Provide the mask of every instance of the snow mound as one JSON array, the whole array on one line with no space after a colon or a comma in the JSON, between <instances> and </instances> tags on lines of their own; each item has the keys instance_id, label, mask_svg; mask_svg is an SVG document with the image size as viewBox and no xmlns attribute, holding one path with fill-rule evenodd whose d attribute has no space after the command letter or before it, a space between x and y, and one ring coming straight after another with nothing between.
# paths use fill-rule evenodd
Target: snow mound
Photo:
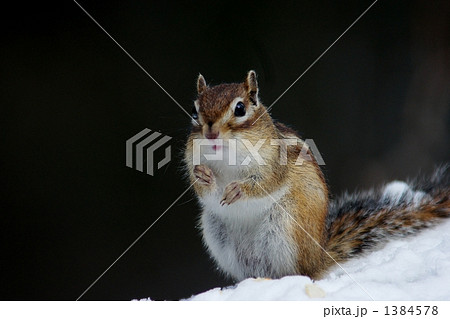
<instances>
[{"instance_id":1,"label":"snow mound","mask_svg":"<svg viewBox=\"0 0 450 319\"><path fill-rule=\"evenodd\" d=\"M313 283L308 277L300 276L291 276L282 278L278 280L262 279L246 279L233 287L221 288L216 288L187 299L192 301L209 300L362 300L425 300L450 300L450 221L446 221L436 227L426 230L415 236L392 241L382 248L363 257L341 264L345 271L337 266L323 279Z\"/></svg>"}]
</instances>

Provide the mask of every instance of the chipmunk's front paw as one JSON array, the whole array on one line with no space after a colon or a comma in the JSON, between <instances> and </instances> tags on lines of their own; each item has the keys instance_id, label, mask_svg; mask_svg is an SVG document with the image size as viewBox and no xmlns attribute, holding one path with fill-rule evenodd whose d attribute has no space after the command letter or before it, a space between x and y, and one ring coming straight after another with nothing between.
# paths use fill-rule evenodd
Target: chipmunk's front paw
<instances>
[{"instance_id":1,"label":"chipmunk's front paw","mask_svg":"<svg viewBox=\"0 0 450 319\"><path fill-rule=\"evenodd\" d=\"M243 194L240 183L238 182L232 182L226 186L224 192L223 197L220 203L222 206L226 204L230 205L243 196Z\"/></svg>"},{"instance_id":2,"label":"chipmunk's front paw","mask_svg":"<svg viewBox=\"0 0 450 319\"><path fill-rule=\"evenodd\" d=\"M194 168L194 174L200 184L209 185L213 185L215 180L214 175L211 169L208 167L204 165L196 165Z\"/></svg>"}]
</instances>

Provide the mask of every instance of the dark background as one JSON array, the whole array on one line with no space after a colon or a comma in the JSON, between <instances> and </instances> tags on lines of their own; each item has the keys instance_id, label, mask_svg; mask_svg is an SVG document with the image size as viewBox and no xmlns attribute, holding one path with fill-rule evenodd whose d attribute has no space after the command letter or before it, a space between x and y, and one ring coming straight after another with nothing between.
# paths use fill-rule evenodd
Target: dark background
<instances>
[{"instance_id":1,"label":"dark background","mask_svg":"<svg viewBox=\"0 0 450 319\"><path fill-rule=\"evenodd\" d=\"M189 126L189 119L73 1L60 1L56 5L35 4L2 10L3 33L0 54L1 114L0 119L1 243L0 298L6 300L74 300L188 187L180 169L180 155ZM272 116L297 128L305 138L313 138L326 162L325 171L333 194L379 185L384 181L414 176L420 172L429 173L435 165L449 160L450 42L449 1L385 1L381 0L273 107ZM79 0L80 4L178 101L190 112L195 94L195 81L200 71L211 84L242 81L248 70L255 69L259 76L261 99L269 106L373 1L330 1L218 2L112 1L104 2ZM199 208L189 192L84 296L83 300L112 300L150 297L154 299L179 299L219 286L233 284L218 273L204 251L196 224ZM125 166L125 141L144 128L157 130L172 137L173 160L152 177Z\"/></svg>"}]
</instances>

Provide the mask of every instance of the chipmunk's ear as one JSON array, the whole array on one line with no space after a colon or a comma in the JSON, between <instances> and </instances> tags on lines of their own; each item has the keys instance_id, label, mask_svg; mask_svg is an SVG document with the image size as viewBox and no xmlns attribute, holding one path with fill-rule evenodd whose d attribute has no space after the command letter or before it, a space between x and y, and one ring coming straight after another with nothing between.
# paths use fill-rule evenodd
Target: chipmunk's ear
<instances>
[{"instance_id":1,"label":"chipmunk's ear","mask_svg":"<svg viewBox=\"0 0 450 319\"><path fill-rule=\"evenodd\" d=\"M204 78L200 73L197 80L197 90L198 94L201 94L206 90L207 86L206 82Z\"/></svg>"},{"instance_id":2,"label":"chipmunk's ear","mask_svg":"<svg viewBox=\"0 0 450 319\"><path fill-rule=\"evenodd\" d=\"M258 101L258 85L255 71L252 70L248 72L247 77L245 81L245 86L247 90L247 92L249 96L250 101L255 105L257 105Z\"/></svg>"}]
</instances>

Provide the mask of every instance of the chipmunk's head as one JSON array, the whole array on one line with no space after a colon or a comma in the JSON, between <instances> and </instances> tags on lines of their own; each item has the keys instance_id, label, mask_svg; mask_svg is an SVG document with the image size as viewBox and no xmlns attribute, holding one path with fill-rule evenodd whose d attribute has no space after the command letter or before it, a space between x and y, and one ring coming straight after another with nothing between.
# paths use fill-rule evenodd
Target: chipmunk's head
<instances>
[{"instance_id":1,"label":"chipmunk's head","mask_svg":"<svg viewBox=\"0 0 450 319\"><path fill-rule=\"evenodd\" d=\"M211 139L225 139L235 137L238 132L242 133L252 127L261 115L265 112L265 108L260 103L258 97L258 85L255 71L249 71L245 80L243 83L222 84L210 87L206 84L205 78L200 74L197 81L197 86L198 96L194 103L194 107L192 111L193 123L193 133L197 133L204 138Z\"/></svg>"}]
</instances>

